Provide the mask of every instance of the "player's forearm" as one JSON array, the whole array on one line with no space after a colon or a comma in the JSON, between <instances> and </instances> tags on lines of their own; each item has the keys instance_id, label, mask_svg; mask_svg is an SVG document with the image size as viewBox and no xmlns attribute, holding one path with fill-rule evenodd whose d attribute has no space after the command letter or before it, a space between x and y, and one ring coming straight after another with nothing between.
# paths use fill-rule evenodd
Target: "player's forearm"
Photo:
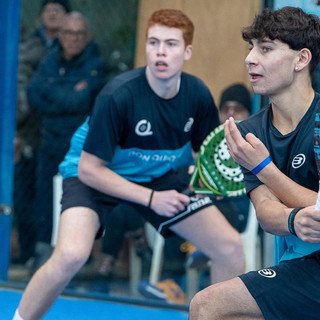
<instances>
[{"instance_id":1,"label":"player's forearm","mask_svg":"<svg viewBox=\"0 0 320 320\"><path fill-rule=\"evenodd\" d=\"M266 232L270 233L274 235L283 236L289 235L290 233L288 229L288 217L292 209L275 202L271 201L266 201L261 205L264 207L257 207L257 215L261 228Z\"/></svg>"},{"instance_id":2,"label":"player's forearm","mask_svg":"<svg viewBox=\"0 0 320 320\"><path fill-rule=\"evenodd\" d=\"M255 208L257 217L260 225L264 231L276 235L283 236L289 234L288 225L288 217L292 209L289 208L279 201L275 195L271 193L269 189L264 185L262 185L250 192L250 196Z\"/></svg>"},{"instance_id":3,"label":"player's forearm","mask_svg":"<svg viewBox=\"0 0 320 320\"><path fill-rule=\"evenodd\" d=\"M139 185L129 181L123 178L109 169L104 166L94 166L83 161L82 163L80 160L79 171L79 178L81 181L94 189L111 196L132 202L138 203L142 205L147 206L149 202L151 191L150 189Z\"/></svg>"},{"instance_id":4,"label":"player's forearm","mask_svg":"<svg viewBox=\"0 0 320 320\"><path fill-rule=\"evenodd\" d=\"M296 183L280 171L274 164L275 163L271 163L256 175L260 181L264 183L275 195L279 199L285 204L289 207L297 207L314 205L316 201L317 193L304 187L303 187Z\"/></svg>"}]
</instances>

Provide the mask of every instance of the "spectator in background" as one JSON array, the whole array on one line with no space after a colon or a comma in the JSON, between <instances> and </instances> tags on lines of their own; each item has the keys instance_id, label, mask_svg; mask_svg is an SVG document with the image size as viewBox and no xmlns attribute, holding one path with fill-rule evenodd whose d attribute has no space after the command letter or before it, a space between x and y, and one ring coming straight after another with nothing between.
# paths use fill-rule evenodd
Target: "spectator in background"
<instances>
[{"instance_id":1,"label":"spectator in background","mask_svg":"<svg viewBox=\"0 0 320 320\"><path fill-rule=\"evenodd\" d=\"M15 165L14 188L14 230L17 229L18 250L13 256L14 262L24 263L32 256L34 247L35 223L36 219L33 209L33 204L35 193L35 178L36 156L39 146L39 119L36 112L31 111L27 99L26 89L30 81L34 75L42 59L46 54L49 49L53 48L58 44L57 35L61 24L65 16L70 10L68 0L46 0L42 2L40 15L41 21L41 25L29 37L25 38L23 32L21 36L22 40L19 47L18 93L17 91L17 118L15 144Z\"/></svg>"},{"instance_id":2,"label":"spectator in background","mask_svg":"<svg viewBox=\"0 0 320 320\"><path fill-rule=\"evenodd\" d=\"M228 87L222 92L220 100L219 109L220 120L223 124L229 117L233 117L237 121L241 121L248 118L252 111L252 104L250 92L243 84L237 83ZM216 205L228 220L234 228L241 232L243 232L246 226L249 207L249 199L246 195L234 198L224 198L216 202Z\"/></svg>"},{"instance_id":3,"label":"spectator in background","mask_svg":"<svg viewBox=\"0 0 320 320\"><path fill-rule=\"evenodd\" d=\"M234 84L224 89L221 95L219 107L220 120L222 124L231 116L237 121L241 121L247 119L251 112L252 107L251 104L251 98L249 90L242 84L238 83L239 84Z\"/></svg>"},{"instance_id":4,"label":"spectator in background","mask_svg":"<svg viewBox=\"0 0 320 320\"><path fill-rule=\"evenodd\" d=\"M58 167L69 147L71 137L76 129L82 124L90 112L97 94L103 85L106 74L106 67L101 57L97 46L92 40L87 20L80 12L71 12L64 19L58 36L59 42L56 48L50 52L43 61L28 88L28 100L32 109L41 115L41 142L36 172L36 195L34 212L36 217L37 223L34 269L38 268L48 258L52 251L50 245L52 229L52 209L53 195L52 178L58 171Z\"/></svg>"},{"instance_id":5,"label":"spectator in background","mask_svg":"<svg viewBox=\"0 0 320 320\"><path fill-rule=\"evenodd\" d=\"M106 222L107 226L105 234L101 240L102 242L101 250L96 257L98 278L104 278L108 279L112 278L115 264L121 250L123 248L124 240L127 237L131 238L133 244L136 252L146 267L150 264L152 253L147 241L145 231L145 225L146 221L139 213L139 212L126 203L122 203L114 208L106 218Z\"/></svg>"},{"instance_id":6,"label":"spectator in background","mask_svg":"<svg viewBox=\"0 0 320 320\"><path fill-rule=\"evenodd\" d=\"M223 123L232 116L236 121L241 121L248 118L252 111L252 102L249 90L241 83L236 83L225 88L221 94L219 106L219 114L221 123ZM225 197L213 200L216 206L227 219L230 224L240 233L245 230L247 223L250 199L245 195L234 198L229 198ZM186 263L187 267L195 267L201 269L205 267L209 260L205 255L197 250L189 255Z\"/></svg>"}]
</instances>

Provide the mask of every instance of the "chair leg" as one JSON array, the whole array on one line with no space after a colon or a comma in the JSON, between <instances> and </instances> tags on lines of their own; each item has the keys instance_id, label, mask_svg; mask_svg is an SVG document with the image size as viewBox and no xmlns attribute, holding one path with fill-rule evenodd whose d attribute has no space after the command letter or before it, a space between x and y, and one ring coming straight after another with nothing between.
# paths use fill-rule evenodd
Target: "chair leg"
<instances>
[{"instance_id":1,"label":"chair leg","mask_svg":"<svg viewBox=\"0 0 320 320\"><path fill-rule=\"evenodd\" d=\"M156 233L155 238L155 240L153 246L153 253L151 267L149 279L150 284L156 284L160 279L163 261L163 252L164 248L165 240L159 233Z\"/></svg>"},{"instance_id":2,"label":"chair leg","mask_svg":"<svg viewBox=\"0 0 320 320\"><path fill-rule=\"evenodd\" d=\"M141 282L142 274L142 263L141 259L137 254L134 246L130 240L129 247L129 261L130 261L129 265L130 279L130 291L131 295L135 296L138 295L138 287L140 280Z\"/></svg>"},{"instance_id":3,"label":"chair leg","mask_svg":"<svg viewBox=\"0 0 320 320\"><path fill-rule=\"evenodd\" d=\"M60 203L62 196L62 178L60 174L58 174L53 177L53 227L51 239L51 247L55 247L57 240L58 235L58 231L60 216L61 205Z\"/></svg>"},{"instance_id":4,"label":"chair leg","mask_svg":"<svg viewBox=\"0 0 320 320\"><path fill-rule=\"evenodd\" d=\"M191 301L191 300L194 296L199 290L199 271L195 268L187 268L186 272L187 280L187 290L186 295L187 301Z\"/></svg>"},{"instance_id":5,"label":"chair leg","mask_svg":"<svg viewBox=\"0 0 320 320\"><path fill-rule=\"evenodd\" d=\"M146 232L148 240L153 250L150 273L149 276L149 284L155 285L160 279L163 262L163 255L165 240L151 225L147 223L146 228ZM137 255L135 250L132 244L130 244L130 290L132 294L136 294L138 291L138 284L141 279L142 271L142 263L141 258Z\"/></svg>"}]
</instances>

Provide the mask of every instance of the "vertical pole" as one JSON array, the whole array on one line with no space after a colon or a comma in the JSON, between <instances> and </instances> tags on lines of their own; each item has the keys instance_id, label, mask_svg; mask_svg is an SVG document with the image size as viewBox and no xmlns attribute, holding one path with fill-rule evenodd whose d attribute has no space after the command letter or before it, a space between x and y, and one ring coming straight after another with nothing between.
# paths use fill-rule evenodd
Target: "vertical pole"
<instances>
[{"instance_id":1,"label":"vertical pole","mask_svg":"<svg viewBox=\"0 0 320 320\"><path fill-rule=\"evenodd\" d=\"M15 127L16 99L18 52L19 34L20 0L1 0L0 3L0 89L0 280L8 281L8 270L10 258L10 238L13 184L13 161L14 144L13 146Z\"/></svg>"}]
</instances>

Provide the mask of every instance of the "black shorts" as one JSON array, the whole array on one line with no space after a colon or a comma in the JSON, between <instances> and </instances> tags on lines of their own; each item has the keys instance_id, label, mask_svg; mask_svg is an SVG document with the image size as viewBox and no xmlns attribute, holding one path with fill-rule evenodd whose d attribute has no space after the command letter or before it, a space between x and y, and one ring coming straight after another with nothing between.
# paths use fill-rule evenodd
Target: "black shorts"
<instances>
[{"instance_id":1,"label":"black shorts","mask_svg":"<svg viewBox=\"0 0 320 320\"><path fill-rule=\"evenodd\" d=\"M249 209L250 201L246 194L241 196L233 197L228 198L228 196L218 200L213 197L213 203L227 219L230 224L239 232L242 233L246 229L248 218Z\"/></svg>"},{"instance_id":2,"label":"black shorts","mask_svg":"<svg viewBox=\"0 0 320 320\"><path fill-rule=\"evenodd\" d=\"M240 276L240 277L257 303L263 315L266 320L316 320L320 319L320 250L303 258L284 262L279 265L257 271L253 271Z\"/></svg>"},{"instance_id":3,"label":"black shorts","mask_svg":"<svg viewBox=\"0 0 320 320\"><path fill-rule=\"evenodd\" d=\"M71 178L67 178L63 182L62 212L69 208L79 206L87 207L93 210L98 214L101 225L103 229L106 227L106 215L116 206L123 204L127 209L129 205L132 210L136 210L161 233L165 237L172 235L172 233L168 228L204 208L212 205L212 200L207 196L190 196L191 202L185 209L173 217L165 217L159 215L149 208L135 203L132 203L115 198L102 193L91 188L82 183L76 176ZM183 168L176 171L170 171L165 175L150 182L146 183L142 183L140 184L158 191L173 189L182 192L188 188L190 176L187 173L187 169Z\"/></svg>"}]
</instances>

